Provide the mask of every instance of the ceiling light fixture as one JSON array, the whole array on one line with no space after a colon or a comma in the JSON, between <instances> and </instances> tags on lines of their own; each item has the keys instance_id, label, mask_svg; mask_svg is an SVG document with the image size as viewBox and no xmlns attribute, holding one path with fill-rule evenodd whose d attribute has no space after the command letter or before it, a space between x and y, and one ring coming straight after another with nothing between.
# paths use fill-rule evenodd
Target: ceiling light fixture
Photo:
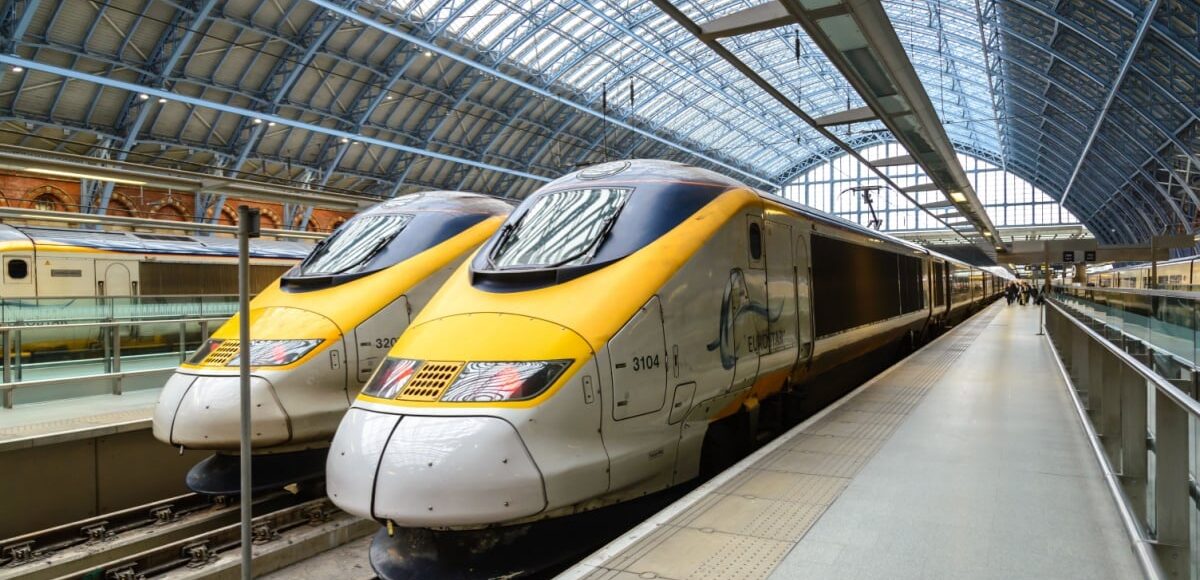
<instances>
[{"instance_id":1,"label":"ceiling light fixture","mask_svg":"<svg viewBox=\"0 0 1200 580\"><path fill-rule=\"evenodd\" d=\"M11 72L16 73L20 73L24 71L24 68L18 65L13 65L11 68Z\"/></svg>"},{"instance_id":2,"label":"ceiling light fixture","mask_svg":"<svg viewBox=\"0 0 1200 580\"><path fill-rule=\"evenodd\" d=\"M168 101L169 100L163 97L161 97L156 101L160 104L166 104Z\"/></svg>"},{"instance_id":3,"label":"ceiling light fixture","mask_svg":"<svg viewBox=\"0 0 1200 580\"><path fill-rule=\"evenodd\" d=\"M950 196L953 201L957 203L963 203L967 201L965 194L959 191L953 191L955 192L950 192Z\"/></svg>"},{"instance_id":4,"label":"ceiling light fixture","mask_svg":"<svg viewBox=\"0 0 1200 580\"><path fill-rule=\"evenodd\" d=\"M23 171L54 176L109 182L142 186L147 182L130 179L105 176L92 174L71 172L45 168L33 167L26 167Z\"/></svg>"},{"instance_id":5,"label":"ceiling light fixture","mask_svg":"<svg viewBox=\"0 0 1200 580\"><path fill-rule=\"evenodd\" d=\"M145 101L149 99L149 95L145 93L142 93L138 95L139 100Z\"/></svg>"}]
</instances>

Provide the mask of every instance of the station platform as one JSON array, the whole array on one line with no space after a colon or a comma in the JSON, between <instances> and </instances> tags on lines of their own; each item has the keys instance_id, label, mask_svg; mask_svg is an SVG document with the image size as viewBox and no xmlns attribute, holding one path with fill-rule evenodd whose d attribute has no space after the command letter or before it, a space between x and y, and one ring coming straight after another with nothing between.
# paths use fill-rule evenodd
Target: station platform
<instances>
[{"instance_id":1,"label":"station platform","mask_svg":"<svg viewBox=\"0 0 1200 580\"><path fill-rule=\"evenodd\" d=\"M161 389L143 389L116 395L106 394L72 398L20 405L12 409L0 410L0 452L20 448L35 447L124 432L150 429L153 410Z\"/></svg>"},{"instance_id":2,"label":"station platform","mask_svg":"<svg viewBox=\"0 0 1200 580\"><path fill-rule=\"evenodd\" d=\"M560 578L617 579L888 578L1134 578L1142 575L1119 516L1051 348L1039 332L1039 309L998 302L705 484L565 572Z\"/></svg>"}]
</instances>

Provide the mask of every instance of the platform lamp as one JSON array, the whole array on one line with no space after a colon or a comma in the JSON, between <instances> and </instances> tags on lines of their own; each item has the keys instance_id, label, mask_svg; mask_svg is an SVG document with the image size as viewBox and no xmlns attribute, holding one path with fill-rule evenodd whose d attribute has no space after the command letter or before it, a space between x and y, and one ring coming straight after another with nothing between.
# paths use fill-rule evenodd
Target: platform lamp
<instances>
[{"instance_id":1,"label":"platform lamp","mask_svg":"<svg viewBox=\"0 0 1200 580\"><path fill-rule=\"evenodd\" d=\"M252 512L251 431L250 366L249 259L249 239L261 237L260 210L243 205L238 206L238 280L239 302L239 360L240 394L240 500L241 579L251 580L252 539L251 524Z\"/></svg>"}]
</instances>

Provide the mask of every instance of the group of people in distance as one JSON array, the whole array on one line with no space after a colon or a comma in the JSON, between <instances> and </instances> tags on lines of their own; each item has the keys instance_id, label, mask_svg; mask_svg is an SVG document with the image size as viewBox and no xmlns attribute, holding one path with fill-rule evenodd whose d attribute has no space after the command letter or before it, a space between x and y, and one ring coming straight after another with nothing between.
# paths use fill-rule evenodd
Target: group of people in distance
<instances>
[{"instance_id":1,"label":"group of people in distance","mask_svg":"<svg viewBox=\"0 0 1200 580\"><path fill-rule=\"evenodd\" d=\"M1022 282L1012 281L1006 287L1005 294L1008 305L1012 305L1014 301L1023 306L1029 304L1041 304L1042 298L1036 286L1032 285L1027 282Z\"/></svg>"}]
</instances>

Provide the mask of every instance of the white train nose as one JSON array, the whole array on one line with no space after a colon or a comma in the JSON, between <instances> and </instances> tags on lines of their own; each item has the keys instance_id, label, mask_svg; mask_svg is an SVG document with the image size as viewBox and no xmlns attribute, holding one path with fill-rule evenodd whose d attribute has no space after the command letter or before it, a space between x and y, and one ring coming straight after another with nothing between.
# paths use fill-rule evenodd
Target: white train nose
<instances>
[{"instance_id":1,"label":"white train nose","mask_svg":"<svg viewBox=\"0 0 1200 580\"><path fill-rule=\"evenodd\" d=\"M168 381L159 397L153 420L154 436L160 440L174 445L211 450L236 450L239 446L239 416L240 385L238 375L204 376L176 372ZM257 445L276 445L290 440L289 418L277 400L270 382L260 377L251 377L250 385L252 410L252 444Z\"/></svg>"},{"instance_id":2,"label":"white train nose","mask_svg":"<svg viewBox=\"0 0 1200 580\"><path fill-rule=\"evenodd\" d=\"M484 525L534 515L547 507L542 476L516 430L507 421L492 417L466 417L402 416L352 408L345 416L334 439L327 461L327 490L334 503L346 511L364 517L390 520L401 526L411 527Z\"/></svg>"}]
</instances>

